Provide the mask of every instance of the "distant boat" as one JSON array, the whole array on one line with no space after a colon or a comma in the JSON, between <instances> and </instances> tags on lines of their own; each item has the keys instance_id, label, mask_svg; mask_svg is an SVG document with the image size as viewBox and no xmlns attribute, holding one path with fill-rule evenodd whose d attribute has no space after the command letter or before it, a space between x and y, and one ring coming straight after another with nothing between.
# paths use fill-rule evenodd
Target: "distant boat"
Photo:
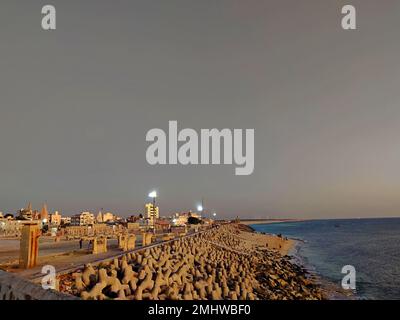
<instances>
[{"instance_id":1,"label":"distant boat","mask_svg":"<svg viewBox=\"0 0 400 320\"><path fill-rule=\"evenodd\" d=\"M339 228L341 226L339 224L335 224L334 226L335 228Z\"/></svg>"}]
</instances>

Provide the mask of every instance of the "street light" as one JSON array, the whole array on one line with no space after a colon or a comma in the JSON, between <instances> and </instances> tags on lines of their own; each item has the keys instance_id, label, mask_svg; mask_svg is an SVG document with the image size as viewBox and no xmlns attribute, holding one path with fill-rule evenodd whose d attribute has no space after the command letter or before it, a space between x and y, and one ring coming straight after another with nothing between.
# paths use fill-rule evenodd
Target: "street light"
<instances>
[{"instance_id":1,"label":"street light","mask_svg":"<svg viewBox=\"0 0 400 320\"><path fill-rule=\"evenodd\" d=\"M157 192L155 191L151 191L153 192L150 192L148 196L151 198L156 198L157 196Z\"/></svg>"}]
</instances>

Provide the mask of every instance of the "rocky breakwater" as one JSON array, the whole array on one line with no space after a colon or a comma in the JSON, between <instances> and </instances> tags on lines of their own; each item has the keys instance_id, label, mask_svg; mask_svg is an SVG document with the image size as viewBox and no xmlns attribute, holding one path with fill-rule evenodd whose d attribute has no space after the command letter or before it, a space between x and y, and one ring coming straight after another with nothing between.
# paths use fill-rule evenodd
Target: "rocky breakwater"
<instances>
[{"instance_id":1,"label":"rocky breakwater","mask_svg":"<svg viewBox=\"0 0 400 320\"><path fill-rule=\"evenodd\" d=\"M279 253L268 250L251 250L243 251L244 246L242 242L236 238L237 225L224 225L195 236L181 239L165 244L138 252L128 253L118 259L100 264L96 266L86 265L84 269L72 274L60 276L60 290L80 297L84 299L155 300L205 300L209 299L216 300L226 299L231 300L280 299L321 299L322 296L318 287L307 279L303 270L290 262L288 257L282 257Z\"/></svg>"}]
</instances>

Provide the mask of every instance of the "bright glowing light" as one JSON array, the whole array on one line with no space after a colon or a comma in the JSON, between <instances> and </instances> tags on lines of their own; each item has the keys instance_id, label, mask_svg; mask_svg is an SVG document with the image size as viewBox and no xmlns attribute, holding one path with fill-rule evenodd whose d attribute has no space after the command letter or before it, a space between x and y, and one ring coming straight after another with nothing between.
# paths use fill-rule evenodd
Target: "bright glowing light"
<instances>
[{"instance_id":1,"label":"bright glowing light","mask_svg":"<svg viewBox=\"0 0 400 320\"><path fill-rule=\"evenodd\" d=\"M153 192L150 192L148 196L151 198L156 198L157 196L157 192L155 191L151 191Z\"/></svg>"},{"instance_id":2,"label":"bright glowing light","mask_svg":"<svg viewBox=\"0 0 400 320\"><path fill-rule=\"evenodd\" d=\"M43 223L47 223L47 219L43 219Z\"/></svg>"},{"instance_id":3,"label":"bright glowing light","mask_svg":"<svg viewBox=\"0 0 400 320\"><path fill-rule=\"evenodd\" d=\"M200 205L198 205L197 208L198 211L203 211L203 207Z\"/></svg>"},{"instance_id":4,"label":"bright glowing light","mask_svg":"<svg viewBox=\"0 0 400 320\"><path fill-rule=\"evenodd\" d=\"M214 218L216 215L215 211L213 214Z\"/></svg>"}]
</instances>

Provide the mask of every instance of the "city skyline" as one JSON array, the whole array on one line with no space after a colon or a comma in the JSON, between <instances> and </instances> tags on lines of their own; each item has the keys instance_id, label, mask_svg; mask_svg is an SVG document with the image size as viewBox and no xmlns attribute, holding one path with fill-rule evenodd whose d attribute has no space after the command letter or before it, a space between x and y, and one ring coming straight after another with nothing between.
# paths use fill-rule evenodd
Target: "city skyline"
<instances>
[{"instance_id":1,"label":"city skyline","mask_svg":"<svg viewBox=\"0 0 400 320\"><path fill-rule=\"evenodd\" d=\"M62 212L59 208L50 206L49 210L47 202L42 202L36 206L32 205L32 201L28 201L25 205L13 211L5 211L0 208L0 212L3 216L11 214L16 218L21 212L25 210L35 212L39 215L41 215L43 211L46 211L48 215L57 214L61 214L64 216L70 217L74 215L79 215L80 213L87 212L95 214L111 213L122 218L127 218L131 216L136 216L140 215L147 216L148 214L149 207L151 208L153 205L151 201L145 201L141 209L134 211L129 211L126 215L121 215L116 211L112 209L102 207L98 209L96 208L81 208L76 211L72 212ZM206 212L211 211L207 214L216 216L215 210L208 210L208 208L203 208L199 209L199 205L200 201L192 208L185 209L168 212L163 212L162 217L171 216L177 213L198 212ZM156 206L157 218L158 216L159 206L157 202Z\"/></svg>"},{"instance_id":2,"label":"city skyline","mask_svg":"<svg viewBox=\"0 0 400 320\"><path fill-rule=\"evenodd\" d=\"M50 208L69 213L106 208L123 216L140 211L149 191L157 187L161 213L194 209L203 196L206 200L206 206L223 217L267 218L335 218L400 216L400 180L398 167L400 152L397 141L399 136L400 98L398 87L400 75L398 31L400 18L400 3L356 0L351 2L357 9L357 30L342 30L341 25L341 8L345 2L271 0L267 1L212 0L196 1L104 1L51 1L57 10L57 30L47 31L40 29L42 1L5 1L0 4L0 36L2 48L0 94L0 211L13 213L30 201L38 205L46 200ZM169 121L177 121L180 128L254 129L254 172L248 176L234 176L234 165L149 165L146 161L146 132L158 127L167 132Z\"/></svg>"}]
</instances>

